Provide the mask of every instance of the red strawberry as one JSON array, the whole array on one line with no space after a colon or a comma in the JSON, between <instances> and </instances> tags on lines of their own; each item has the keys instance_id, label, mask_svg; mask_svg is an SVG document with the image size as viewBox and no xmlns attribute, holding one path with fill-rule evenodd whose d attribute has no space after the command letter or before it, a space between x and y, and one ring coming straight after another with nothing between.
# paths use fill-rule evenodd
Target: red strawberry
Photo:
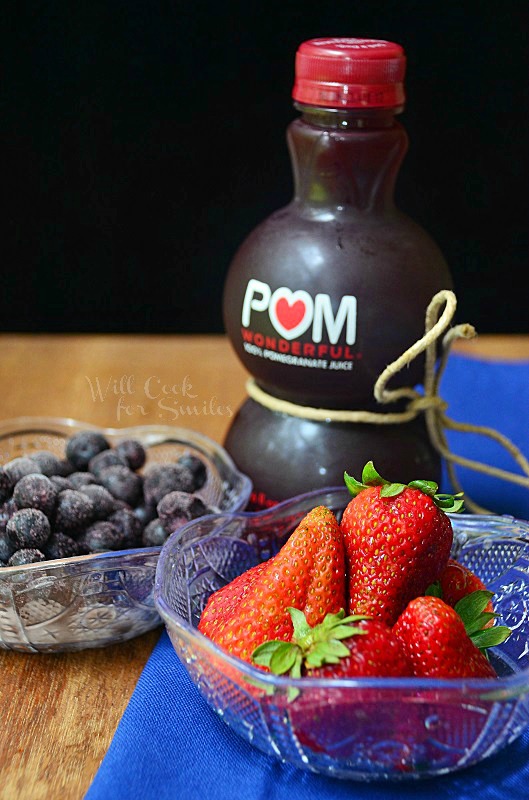
<instances>
[{"instance_id":1,"label":"red strawberry","mask_svg":"<svg viewBox=\"0 0 529 800\"><path fill-rule=\"evenodd\" d=\"M276 674L289 673L291 677L328 678L409 676L413 673L400 642L390 627L380 621L357 615L344 617L344 611L327 614L321 623L315 626L309 625L303 612L295 608L288 608L293 624L293 634L290 641L280 640L267 641L259 646L252 655L255 664L266 667Z\"/></svg>"},{"instance_id":2,"label":"red strawberry","mask_svg":"<svg viewBox=\"0 0 529 800\"><path fill-rule=\"evenodd\" d=\"M292 642L276 641L264 643L253 653L255 662L277 674L289 673L291 677L303 677L303 686L295 692L292 688L284 697L284 712L298 741L304 749L325 753L335 758L352 758L357 754L358 742L366 742L372 729L374 738L380 735L381 726L389 735L396 735L401 722L394 717L393 704L381 704L378 689L362 686L362 679L356 685L344 687L340 679L325 687L313 679L331 679L409 676L413 674L400 642L389 627L377 620L354 616L344 618L344 612L327 615L321 624L313 628L308 625L303 614L295 609L290 609L294 627Z\"/></svg>"},{"instance_id":3,"label":"red strawberry","mask_svg":"<svg viewBox=\"0 0 529 800\"><path fill-rule=\"evenodd\" d=\"M344 511L341 526L343 531L349 577L349 612L357 614L365 614L379 618L391 626L411 599L425 593L428 586L439 578L448 561L453 537L452 525L444 509L452 511L460 510L463 500L447 495L437 495L437 484L429 481L415 481L407 485L390 483L379 476L371 461L364 467L361 484L345 473L346 485L354 496Z\"/></svg>"},{"instance_id":4,"label":"red strawberry","mask_svg":"<svg viewBox=\"0 0 529 800\"><path fill-rule=\"evenodd\" d=\"M484 621L488 621L489 615L482 612L492 593L479 591L464 598L458 606L464 618L441 598L433 596L417 597L410 602L395 624L393 630L402 643L408 659L413 666L414 674L420 677L449 678L479 677L490 678L496 677L496 673L481 649L502 642L509 634L509 629L502 626L487 630L482 629Z\"/></svg>"},{"instance_id":5,"label":"red strawberry","mask_svg":"<svg viewBox=\"0 0 529 800\"><path fill-rule=\"evenodd\" d=\"M311 511L301 522L278 553L274 557L243 574L211 596L202 614L198 627L201 632L232 654L246 661L251 661L251 654L258 645L272 638L288 641L294 632L288 606L294 606L303 610L311 624L317 624L330 612L336 612L345 607L345 564L343 538L334 514L327 508L320 506Z\"/></svg>"},{"instance_id":6,"label":"red strawberry","mask_svg":"<svg viewBox=\"0 0 529 800\"><path fill-rule=\"evenodd\" d=\"M486 586L477 575L476 575L468 568L459 563L455 560L449 559L448 563L437 582L428 589L427 593L439 596L450 606L455 607L459 600L475 591L486 590ZM489 613L494 613L492 601L489 602L484 610ZM489 627L494 624L494 620L491 618L484 627Z\"/></svg>"}]
</instances>

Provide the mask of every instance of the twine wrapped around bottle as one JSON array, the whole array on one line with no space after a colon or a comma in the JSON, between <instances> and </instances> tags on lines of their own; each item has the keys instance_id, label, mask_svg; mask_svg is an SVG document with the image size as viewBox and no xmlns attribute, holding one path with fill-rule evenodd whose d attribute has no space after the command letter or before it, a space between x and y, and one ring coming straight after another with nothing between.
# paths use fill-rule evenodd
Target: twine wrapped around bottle
<instances>
[{"instance_id":1,"label":"twine wrapped around bottle","mask_svg":"<svg viewBox=\"0 0 529 800\"><path fill-rule=\"evenodd\" d=\"M474 326L465 323L450 327L457 305L456 295L451 290L442 290L433 297L426 311L424 335L400 356L383 370L374 385L374 397L382 405L408 398L406 409L400 412L374 412L359 410L340 410L310 407L277 398L260 388L252 377L247 383L247 392L252 399L270 410L314 421L380 424L398 424L410 422L423 412L432 445L446 462L449 476L455 491L463 491L454 468L455 464L529 488L529 461L512 441L493 428L458 422L446 415L447 405L439 395L439 386L453 342L459 338L470 339L477 335ZM486 436L494 440L507 450L523 471L521 475L451 453L444 431L449 429ZM425 368L423 392L408 386L392 390L386 387L391 378L425 351ZM467 509L476 513L488 514L492 513L465 495L465 504ZM441 357L437 358L437 341L443 335Z\"/></svg>"}]
</instances>

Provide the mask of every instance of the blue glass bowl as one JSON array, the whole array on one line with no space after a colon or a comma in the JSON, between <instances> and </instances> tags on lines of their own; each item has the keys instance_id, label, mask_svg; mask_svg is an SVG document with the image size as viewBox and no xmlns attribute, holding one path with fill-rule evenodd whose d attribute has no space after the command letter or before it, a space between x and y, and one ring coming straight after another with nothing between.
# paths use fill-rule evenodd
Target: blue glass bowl
<instances>
[{"instance_id":1,"label":"blue glass bowl","mask_svg":"<svg viewBox=\"0 0 529 800\"><path fill-rule=\"evenodd\" d=\"M173 534L163 547L157 566L154 592L155 602L177 654L195 685L210 705L232 729L261 750L303 769L344 779L371 780L377 779L398 780L440 775L474 764L499 750L520 735L529 722L529 524L508 517L453 515L454 557L477 573L495 594L494 602L501 623L513 629L510 637L491 655L499 680L469 679L444 680L405 678L295 680L266 673L225 653L197 630L198 620L210 594L250 567L275 554L304 515L314 507L323 503L339 515L351 497L344 488L332 488L308 493L261 512L211 515L194 521ZM300 690L293 700L291 688Z\"/></svg>"},{"instance_id":2,"label":"blue glass bowl","mask_svg":"<svg viewBox=\"0 0 529 800\"><path fill-rule=\"evenodd\" d=\"M62 652L107 646L135 637L162 624L153 600L155 570L161 547L149 547L51 560L27 565L0 568L0 648L25 652ZM206 504L218 511L233 512L246 507L252 489L250 479L238 471L226 451L210 438L192 430L171 426L143 426L127 428L102 429L90 424L69 419L26 417L0 422L0 464L44 449L63 458L66 440L79 430L98 430L104 434L113 447L121 440L131 438L139 440L145 448L147 456L146 464L175 462L184 453L199 456L207 466L207 481L199 493Z\"/></svg>"}]
</instances>

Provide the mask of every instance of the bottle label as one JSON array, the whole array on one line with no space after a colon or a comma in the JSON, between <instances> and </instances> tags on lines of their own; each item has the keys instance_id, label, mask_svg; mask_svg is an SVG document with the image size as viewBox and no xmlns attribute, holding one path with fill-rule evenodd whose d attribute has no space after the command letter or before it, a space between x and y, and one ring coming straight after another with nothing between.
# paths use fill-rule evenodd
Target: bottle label
<instances>
[{"instance_id":1,"label":"bottle label","mask_svg":"<svg viewBox=\"0 0 529 800\"><path fill-rule=\"evenodd\" d=\"M356 341L357 327L357 298L353 295L343 295L340 299L335 313L330 295L320 292L313 296L303 289L292 290L284 285L273 291L267 283L253 278L248 281L243 302L241 321L244 350L251 355L296 366L325 369L352 369L353 361L361 356L352 348ZM274 335L264 334L262 330L270 330L270 325Z\"/></svg>"}]
</instances>

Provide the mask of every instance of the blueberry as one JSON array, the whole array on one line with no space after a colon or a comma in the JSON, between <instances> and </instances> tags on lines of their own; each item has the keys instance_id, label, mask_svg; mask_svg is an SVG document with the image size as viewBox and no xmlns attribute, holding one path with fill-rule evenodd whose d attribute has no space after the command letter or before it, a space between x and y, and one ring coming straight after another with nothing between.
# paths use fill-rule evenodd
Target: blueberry
<instances>
[{"instance_id":1,"label":"blueberry","mask_svg":"<svg viewBox=\"0 0 529 800\"><path fill-rule=\"evenodd\" d=\"M86 486L81 487L80 491L88 497L92 501L94 512L94 520L99 521L107 519L113 513L117 510L118 503L106 488L100 485L91 484Z\"/></svg>"},{"instance_id":2,"label":"blueberry","mask_svg":"<svg viewBox=\"0 0 529 800\"><path fill-rule=\"evenodd\" d=\"M108 521L111 522L120 533L122 547L127 549L140 546L141 538L143 527L141 523L131 510L127 509L123 509L114 513L110 516Z\"/></svg>"},{"instance_id":3,"label":"blueberry","mask_svg":"<svg viewBox=\"0 0 529 800\"><path fill-rule=\"evenodd\" d=\"M8 522L16 511L19 510L12 498L9 498L0 508L0 532L4 532L6 528Z\"/></svg>"},{"instance_id":4,"label":"blueberry","mask_svg":"<svg viewBox=\"0 0 529 800\"><path fill-rule=\"evenodd\" d=\"M95 456L89 462L88 468L96 477L105 469L111 466L124 466L128 467L128 463L124 457L120 455L114 450L105 450Z\"/></svg>"},{"instance_id":5,"label":"blueberry","mask_svg":"<svg viewBox=\"0 0 529 800\"><path fill-rule=\"evenodd\" d=\"M13 499L19 509L28 508L33 508L42 511L46 516L50 517L54 509L56 501L59 492L50 479L43 474L29 474L19 480L15 486L13 492Z\"/></svg>"},{"instance_id":6,"label":"blueberry","mask_svg":"<svg viewBox=\"0 0 529 800\"><path fill-rule=\"evenodd\" d=\"M55 515L55 530L68 534L74 534L83 530L94 519L94 509L92 501L86 495L79 491L73 490L64 490L58 496Z\"/></svg>"},{"instance_id":7,"label":"blueberry","mask_svg":"<svg viewBox=\"0 0 529 800\"><path fill-rule=\"evenodd\" d=\"M127 467L119 465L107 467L100 473L99 478L101 483L114 497L127 503L132 506L136 505L140 501L142 493L142 478Z\"/></svg>"},{"instance_id":8,"label":"blueberry","mask_svg":"<svg viewBox=\"0 0 529 800\"><path fill-rule=\"evenodd\" d=\"M144 476L144 496L146 502L153 505L157 505L165 495L173 491L193 492L194 480L192 473L187 467L177 464L153 464L146 469Z\"/></svg>"},{"instance_id":9,"label":"blueberry","mask_svg":"<svg viewBox=\"0 0 529 800\"><path fill-rule=\"evenodd\" d=\"M156 517L156 508L154 505L143 503L133 508L133 512L140 522L143 528Z\"/></svg>"},{"instance_id":10,"label":"blueberry","mask_svg":"<svg viewBox=\"0 0 529 800\"><path fill-rule=\"evenodd\" d=\"M29 508L25 508L15 512L7 524L6 529L7 534L12 544L16 549L35 548L39 548L43 546L50 536L50 523L46 515L40 510Z\"/></svg>"},{"instance_id":11,"label":"blueberry","mask_svg":"<svg viewBox=\"0 0 529 800\"><path fill-rule=\"evenodd\" d=\"M57 475L63 477L67 477L75 471L75 467L66 459L64 459L59 462L59 470Z\"/></svg>"},{"instance_id":12,"label":"blueberry","mask_svg":"<svg viewBox=\"0 0 529 800\"><path fill-rule=\"evenodd\" d=\"M99 481L93 473L85 471L76 471L68 476L68 480L72 485L73 489L79 490L88 485L97 484Z\"/></svg>"},{"instance_id":13,"label":"blueberry","mask_svg":"<svg viewBox=\"0 0 529 800\"><path fill-rule=\"evenodd\" d=\"M8 476L12 488L23 477L29 474L35 473L39 473L40 469L35 461L28 457L22 456L23 457L18 457L8 462L4 465L4 471Z\"/></svg>"},{"instance_id":14,"label":"blueberry","mask_svg":"<svg viewBox=\"0 0 529 800\"><path fill-rule=\"evenodd\" d=\"M7 563L7 566L18 566L45 561L46 559L45 555L38 549L34 548L24 548L18 550L12 555Z\"/></svg>"},{"instance_id":15,"label":"blueberry","mask_svg":"<svg viewBox=\"0 0 529 800\"><path fill-rule=\"evenodd\" d=\"M115 452L125 459L126 463L133 471L138 470L143 466L146 460L146 453L142 444L136 440L128 439L130 440L124 440L118 443L115 448Z\"/></svg>"},{"instance_id":16,"label":"blueberry","mask_svg":"<svg viewBox=\"0 0 529 800\"><path fill-rule=\"evenodd\" d=\"M7 563L10 557L16 549L12 543L5 530L0 531L0 561Z\"/></svg>"},{"instance_id":17,"label":"blueberry","mask_svg":"<svg viewBox=\"0 0 529 800\"><path fill-rule=\"evenodd\" d=\"M68 439L66 446L66 456L77 471L83 471L87 469L90 461L94 456L103 451L109 449L110 445L104 436L100 433L92 431L81 431Z\"/></svg>"},{"instance_id":18,"label":"blueberry","mask_svg":"<svg viewBox=\"0 0 529 800\"><path fill-rule=\"evenodd\" d=\"M69 536L61 532L54 532L50 537L43 547L43 551L47 559L54 559L71 557L83 554L83 549L79 543Z\"/></svg>"},{"instance_id":19,"label":"blueberry","mask_svg":"<svg viewBox=\"0 0 529 800\"><path fill-rule=\"evenodd\" d=\"M154 518L145 528L142 535L142 544L146 547L150 547L161 546L167 539L169 534L165 530L161 522L158 518Z\"/></svg>"},{"instance_id":20,"label":"blueberry","mask_svg":"<svg viewBox=\"0 0 529 800\"><path fill-rule=\"evenodd\" d=\"M31 454L31 458L38 466L40 472L48 477L55 475L60 475L62 471L62 462L57 456L50 451L39 451Z\"/></svg>"},{"instance_id":21,"label":"blueberry","mask_svg":"<svg viewBox=\"0 0 529 800\"><path fill-rule=\"evenodd\" d=\"M84 531L78 539L78 543L90 553L122 549L121 535L117 529L111 522L105 521L100 521L94 523Z\"/></svg>"},{"instance_id":22,"label":"blueberry","mask_svg":"<svg viewBox=\"0 0 529 800\"><path fill-rule=\"evenodd\" d=\"M160 521L167 533L171 533L175 530L193 519L200 517L209 512L209 510L201 498L195 495L178 491L167 493L157 506L158 516Z\"/></svg>"},{"instance_id":23,"label":"blueberry","mask_svg":"<svg viewBox=\"0 0 529 800\"><path fill-rule=\"evenodd\" d=\"M5 502L9 497L11 492L12 486L11 480L9 476L1 466L0 469L0 503Z\"/></svg>"},{"instance_id":24,"label":"blueberry","mask_svg":"<svg viewBox=\"0 0 529 800\"><path fill-rule=\"evenodd\" d=\"M66 489L73 489L74 487L66 477L61 476L57 475L53 475L50 479L53 484L56 488L58 492L62 492Z\"/></svg>"},{"instance_id":25,"label":"blueberry","mask_svg":"<svg viewBox=\"0 0 529 800\"><path fill-rule=\"evenodd\" d=\"M203 487L207 479L207 467L203 460L197 456L191 454L187 454L179 458L177 463L185 467L191 471L194 479L194 484L193 491L196 491Z\"/></svg>"}]
</instances>

